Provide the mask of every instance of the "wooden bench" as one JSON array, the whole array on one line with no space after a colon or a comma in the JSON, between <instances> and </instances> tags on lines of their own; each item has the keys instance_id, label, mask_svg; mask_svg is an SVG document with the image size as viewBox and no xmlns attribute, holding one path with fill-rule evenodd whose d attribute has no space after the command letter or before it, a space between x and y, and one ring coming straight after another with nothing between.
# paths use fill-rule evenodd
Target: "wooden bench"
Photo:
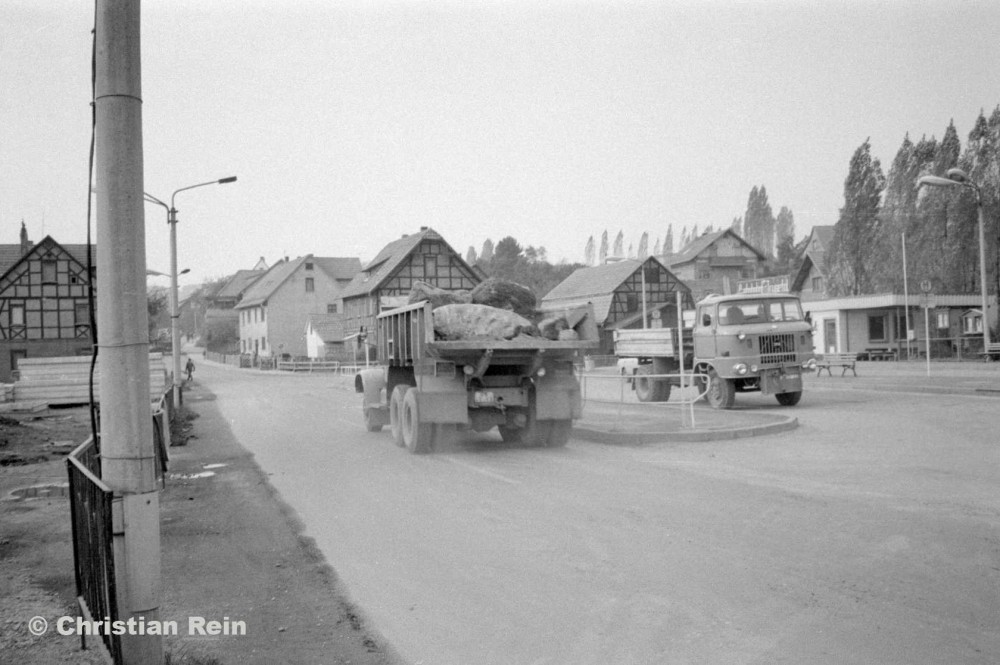
<instances>
[{"instance_id":1,"label":"wooden bench","mask_svg":"<svg viewBox=\"0 0 1000 665\"><path fill-rule=\"evenodd\" d=\"M984 361L1000 360L1000 342L991 342L986 345L985 351L979 353L984 357Z\"/></svg>"},{"instance_id":2,"label":"wooden bench","mask_svg":"<svg viewBox=\"0 0 1000 665\"><path fill-rule=\"evenodd\" d=\"M853 353L828 353L817 359L817 377L821 374L822 370L826 369L829 375L832 376L832 366L842 367L842 377L849 368L856 377L856 368L857 354Z\"/></svg>"}]
</instances>

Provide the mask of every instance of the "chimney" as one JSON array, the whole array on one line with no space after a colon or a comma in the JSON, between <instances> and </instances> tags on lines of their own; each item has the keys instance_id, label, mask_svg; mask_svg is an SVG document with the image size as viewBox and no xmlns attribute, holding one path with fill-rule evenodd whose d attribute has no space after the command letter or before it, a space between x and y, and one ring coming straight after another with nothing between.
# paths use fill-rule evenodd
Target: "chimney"
<instances>
[{"instance_id":1,"label":"chimney","mask_svg":"<svg viewBox=\"0 0 1000 665\"><path fill-rule=\"evenodd\" d=\"M20 243L21 257L27 254L31 247L26 228L24 221L22 219L22 224L20 232Z\"/></svg>"},{"instance_id":2,"label":"chimney","mask_svg":"<svg viewBox=\"0 0 1000 665\"><path fill-rule=\"evenodd\" d=\"M421 226L420 229L421 232L427 231L430 228L427 226Z\"/></svg>"}]
</instances>

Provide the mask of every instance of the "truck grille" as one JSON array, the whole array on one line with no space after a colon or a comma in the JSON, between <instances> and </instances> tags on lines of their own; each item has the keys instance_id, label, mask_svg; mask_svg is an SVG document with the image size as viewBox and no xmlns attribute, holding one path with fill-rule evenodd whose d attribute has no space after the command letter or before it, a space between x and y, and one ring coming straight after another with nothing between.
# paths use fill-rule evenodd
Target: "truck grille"
<instances>
[{"instance_id":1,"label":"truck grille","mask_svg":"<svg viewBox=\"0 0 1000 665\"><path fill-rule=\"evenodd\" d=\"M785 363L794 363L796 359L794 334L771 334L759 336L759 351L762 365Z\"/></svg>"}]
</instances>

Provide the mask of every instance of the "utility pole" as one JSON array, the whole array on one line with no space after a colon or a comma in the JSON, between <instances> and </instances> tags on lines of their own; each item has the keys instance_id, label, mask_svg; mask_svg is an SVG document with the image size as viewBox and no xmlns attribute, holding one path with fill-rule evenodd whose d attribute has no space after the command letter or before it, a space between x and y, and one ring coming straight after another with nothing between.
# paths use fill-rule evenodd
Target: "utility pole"
<instances>
[{"instance_id":1,"label":"utility pole","mask_svg":"<svg viewBox=\"0 0 1000 665\"><path fill-rule=\"evenodd\" d=\"M96 33L96 85L95 90L96 142L97 243L100 254L98 269L98 342L101 361L100 391L101 405L101 477L114 491L113 513L115 570L120 620L158 621L161 568L158 487L156 481L149 374L148 314L145 281L146 267L143 198L143 158L141 105L140 0L97 0ZM122 658L127 665L160 665L163 660L162 638L149 635L122 635Z\"/></svg>"}]
</instances>

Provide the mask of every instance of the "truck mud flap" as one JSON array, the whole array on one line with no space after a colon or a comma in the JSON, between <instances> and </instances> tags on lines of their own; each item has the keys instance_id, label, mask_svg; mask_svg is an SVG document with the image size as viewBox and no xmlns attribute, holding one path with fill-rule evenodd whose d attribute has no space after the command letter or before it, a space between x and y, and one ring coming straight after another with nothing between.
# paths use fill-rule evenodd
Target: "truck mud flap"
<instances>
[{"instance_id":1,"label":"truck mud flap","mask_svg":"<svg viewBox=\"0 0 1000 665\"><path fill-rule=\"evenodd\" d=\"M536 387L535 401L536 405L536 417L540 420L549 420L578 419L582 416L582 401L578 383L575 378L567 377L550 378L546 376Z\"/></svg>"},{"instance_id":2,"label":"truck mud flap","mask_svg":"<svg viewBox=\"0 0 1000 665\"><path fill-rule=\"evenodd\" d=\"M469 419L466 392L429 392L421 390L414 390L421 421L431 423L467 423Z\"/></svg>"}]
</instances>

